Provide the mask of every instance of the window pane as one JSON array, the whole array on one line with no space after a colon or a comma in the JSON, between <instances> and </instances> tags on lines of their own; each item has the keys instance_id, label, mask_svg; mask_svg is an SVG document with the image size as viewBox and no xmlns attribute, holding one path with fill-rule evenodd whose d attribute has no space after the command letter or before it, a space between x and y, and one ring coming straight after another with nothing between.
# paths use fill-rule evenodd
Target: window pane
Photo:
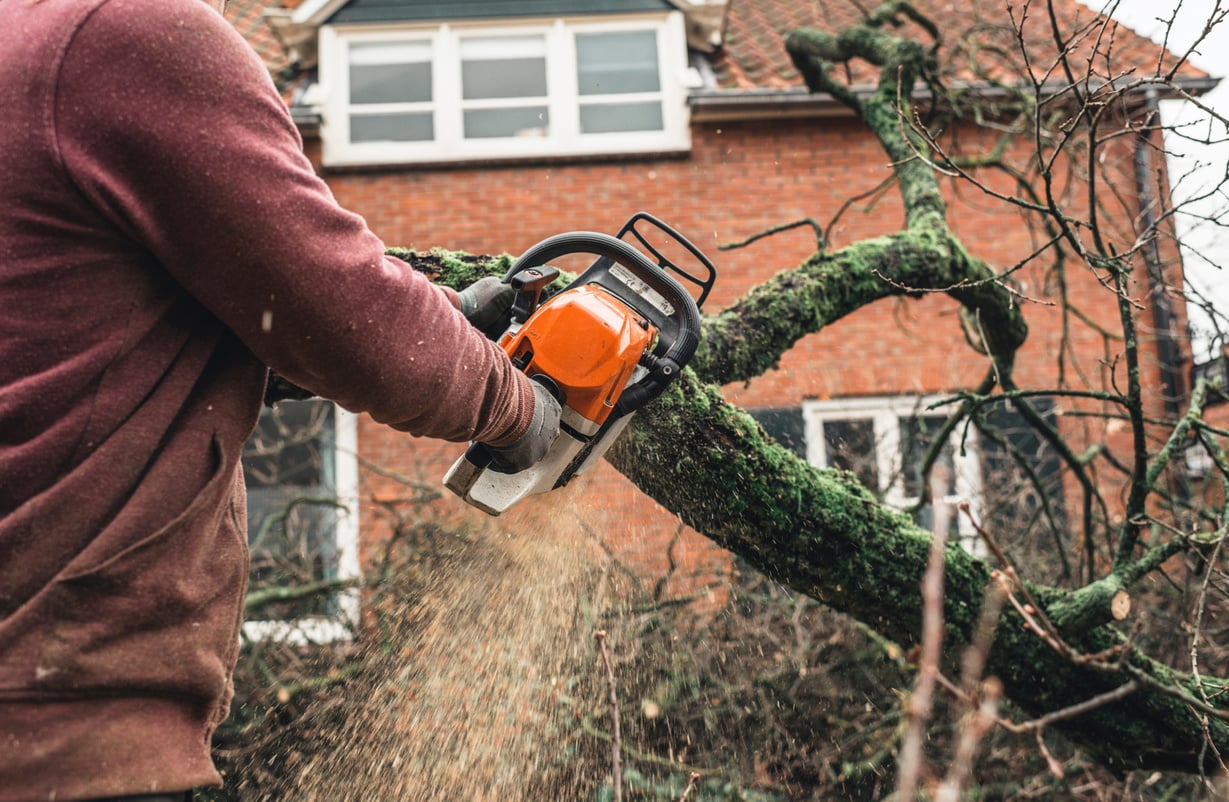
<instances>
[{"instance_id":1,"label":"window pane","mask_svg":"<svg viewBox=\"0 0 1229 802\"><path fill-rule=\"evenodd\" d=\"M580 127L582 133L601 133L663 130L663 122L661 104L657 102L624 104L606 104L582 106L580 110Z\"/></svg>"},{"instance_id":2,"label":"window pane","mask_svg":"<svg viewBox=\"0 0 1229 802\"><path fill-rule=\"evenodd\" d=\"M660 90L656 36L655 31L634 31L636 32L580 34L576 37L579 91L581 95L641 92L655 92Z\"/></svg>"},{"instance_id":3,"label":"window pane","mask_svg":"<svg viewBox=\"0 0 1229 802\"><path fill-rule=\"evenodd\" d=\"M464 112L464 135L466 139L536 136L546 136L549 131L549 118L547 106L538 107L471 110Z\"/></svg>"},{"instance_id":4,"label":"window pane","mask_svg":"<svg viewBox=\"0 0 1229 802\"><path fill-rule=\"evenodd\" d=\"M432 72L430 47L424 43L374 43L350 45L350 102L356 104L406 102L429 102L432 98Z\"/></svg>"},{"instance_id":5,"label":"window pane","mask_svg":"<svg viewBox=\"0 0 1229 802\"><path fill-rule=\"evenodd\" d=\"M466 100L500 98L541 97L547 96L545 41L540 37L517 37L513 38L495 38L469 39L461 42L462 96Z\"/></svg>"},{"instance_id":6,"label":"window pane","mask_svg":"<svg viewBox=\"0 0 1229 802\"><path fill-rule=\"evenodd\" d=\"M350 141L356 143L386 141L400 142L409 141L431 141L434 137L433 114L429 112L414 112L408 113L369 115L350 115Z\"/></svg>"},{"instance_id":7,"label":"window pane","mask_svg":"<svg viewBox=\"0 0 1229 802\"><path fill-rule=\"evenodd\" d=\"M828 467L851 471L856 475L860 483L873 492L878 492L879 488L875 446L874 424L872 419L826 420L822 426Z\"/></svg>"},{"instance_id":8,"label":"window pane","mask_svg":"<svg viewBox=\"0 0 1229 802\"><path fill-rule=\"evenodd\" d=\"M950 538L955 538L959 536L959 510L957 504L940 501L937 505L928 503L918 510L913 517L918 526L930 532L941 530ZM936 520L936 515L940 516L940 520Z\"/></svg>"},{"instance_id":9,"label":"window pane","mask_svg":"<svg viewBox=\"0 0 1229 802\"><path fill-rule=\"evenodd\" d=\"M750 410L750 413L770 437L805 460L807 454L805 432L805 424L801 408L791 408Z\"/></svg>"},{"instance_id":10,"label":"window pane","mask_svg":"<svg viewBox=\"0 0 1229 802\"><path fill-rule=\"evenodd\" d=\"M244 477L247 488L248 536L251 552L251 580L253 585L294 585L337 576L336 526L338 517L334 443L336 410L331 402L316 400L279 403L276 408L263 410L257 427L245 445L243 456ZM262 611L262 616L284 617L333 612L331 599L321 597L304 602L283 605L278 609Z\"/></svg>"},{"instance_id":11,"label":"window pane","mask_svg":"<svg viewBox=\"0 0 1229 802\"><path fill-rule=\"evenodd\" d=\"M1066 538L1067 513L1063 482L1063 462L1049 442L1012 406L999 402L984 412L987 431L979 432L979 451L981 458L982 518L987 529L995 533L1002 545L1016 554L1027 557L1030 571L1039 571L1046 581L1057 582L1070 576L1072 568L1061 545ZM1053 399L1033 396L1031 404L1049 426L1057 428L1058 422Z\"/></svg>"},{"instance_id":12,"label":"window pane","mask_svg":"<svg viewBox=\"0 0 1229 802\"><path fill-rule=\"evenodd\" d=\"M950 536L958 535L959 516L957 505L950 500L956 493L956 475L954 453L950 438L944 442L929 474L930 494L926 494L922 468L927 452L946 420L943 416L923 416L899 419L901 443L902 490L906 497L914 500L926 496L932 500L915 511L914 517L919 526L929 531L942 530Z\"/></svg>"},{"instance_id":13,"label":"window pane","mask_svg":"<svg viewBox=\"0 0 1229 802\"><path fill-rule=\"evenodd\" d=\"M905 497L916 498L925 495L922 472L923 462L932 442L947 419L941 416L900 418L899 425L901 448L902 489ZM955 493L955 467L951 442L945 442L931 470L930 481L934 499Z\"/></svg>"}]
</instances>

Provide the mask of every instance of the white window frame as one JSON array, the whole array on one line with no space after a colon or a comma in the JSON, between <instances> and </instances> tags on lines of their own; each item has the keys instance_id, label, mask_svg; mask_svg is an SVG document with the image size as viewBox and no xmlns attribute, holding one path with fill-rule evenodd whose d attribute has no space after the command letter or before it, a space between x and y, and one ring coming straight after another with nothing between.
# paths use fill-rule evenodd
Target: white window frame
<instances>
[{"instance_id":1,"label":"white window frame","mask_svg":"<svg viewBox=\"0 0 1229 802\"><path fill-rule=\"evenodd\" d=\"M334 404L334 466L337 500L339 504L337 520L334 528L337 554L337 580L357 580L361 577L359 554L358 453L358 415ZM242 632L248 639L282 641L296 644L342 642L351 640L359 622L361 601L359 589L355 587L337 592L335 597L340 609L337 616L308 616L296 620L266 619L245 620Z\"/></svg>"},{"instance_id":2,"label":"white window frame","mask_svg":"<svg viewBox=\"0 0 1229 802\"><path fill-rule=\"evenodd\" d=\"M808 462L822 468L829 468L823 429L823 422L843 420L873 420L877 478L881 487L869 489L879 492L885 503L901 510L910 510L919 499L904 495L900 421L908 418L951 414L951 405L932 408L941 397L897 396L893 397L869 397L803 401L803 410ZM974 519L981 520L982 468L976 432L959 427L949 435L955 470L955 490L940 501L953 507L967 501ZM986 549L968 515L957 514L957 529L961 546L974 556L987 557Z\"/></svg>"},{"instance_id":3,"label":"white window frame","mask_svg":"<svg viewBox=\"0 0 1229 802\"><path fill-rule=\"evenodd\" d=\"M683 14L676 11L665 14L542 19L508 22L405 24L324 25L319 29L322 162L327 167L360 166L648 153L687 152L691 145L686 86L690 79ZM550 133L545 136L463 139L459 42L468 37L545 36ZM414 142L350 142L349 47L352 43L397 42L428 42L432 50L432 100L435 140ZM605 96L579 96L575 35L587 33L615 33L653 30L656 34L660 87L657 93L629 93L618 98L623 102L661 98L663 130L581 134L579 127L579 108L584 99L599 100Z\"/></svg>"}]
</instances>

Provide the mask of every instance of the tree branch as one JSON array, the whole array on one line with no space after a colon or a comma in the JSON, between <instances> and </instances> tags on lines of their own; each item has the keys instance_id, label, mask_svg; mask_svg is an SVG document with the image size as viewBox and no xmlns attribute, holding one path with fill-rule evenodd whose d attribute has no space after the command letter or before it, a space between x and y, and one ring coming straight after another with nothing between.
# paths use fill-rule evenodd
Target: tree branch
<instances>
[{"instance_id":1,"label":"tree branch","mask_svg":"<svg viewBox=\"0 0 1229 802\"><path fill-rule=\"evenodd\" d=\"M658 401L638 413L630 432L608 454L613 464L654 499L724 547L732 549L769 576L863 622L905 647L919 644L922 603L918 588L926 567L930 538L907 517L878 503L849 473L816 469L765 437L748 414L725 403L715 388L705 386L688 370ZM1128 697L1062 724L1066 732L1109 765L1123 769L1148 768L1194 771L1203 737L1203 721L1190 706L1157 688L1166 685L1194 698L1193 678L1173 671L1129 647L1123 662L1131 669L1114 673L1071 662L1009 616L999 630L987 668L1003 681L1007 696L1036 716L1075 705L1142 675L1155 681ZM990 576L988 567L957 548L945 551L946 589L943 612L951 655L968 643L977 624L977 612ZM1103 627L1076 634L1070 645L1090 655L1128 647L1114 631ZM1229 747L1229 724L1216 718L1207 722L1211 739L1222 752ZM1037 586L1033 591L1040 604L1052 607L1070 594Z\"/></svg>"}]
</instances>

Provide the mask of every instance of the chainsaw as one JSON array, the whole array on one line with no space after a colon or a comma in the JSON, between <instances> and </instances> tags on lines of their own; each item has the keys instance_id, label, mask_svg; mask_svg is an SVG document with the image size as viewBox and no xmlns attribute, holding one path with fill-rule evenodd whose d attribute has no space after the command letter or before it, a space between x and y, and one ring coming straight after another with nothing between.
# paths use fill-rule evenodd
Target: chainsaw
<instances>
[{"instance_id":1,"label":"chainsaw","mask_svg":"<svg viewBox=\"0 0 1229 802\"><path fill-rule=\"evenodd\" d=\"M518 369L545 386L561 404L560 432L541 461L517 473L501 473L492 467L492 455L485 445L473 442L447 473L443 483L470 505L497 516L523 498L559 488L594 465L624 429L635 412L662 393L691 359L700 339L700 308L716 280L716 268L690 241L658 219L642 211L632 216L616 236L586 231L559 234L534 245L513 264L504 278L516 291L509 327L497 340ZM559 276L559 269L547 264L577 253L598 258L563 289L552 294L548 288ZM678 264L684 260L690 272Z\"/></svg>"}]
</instances>

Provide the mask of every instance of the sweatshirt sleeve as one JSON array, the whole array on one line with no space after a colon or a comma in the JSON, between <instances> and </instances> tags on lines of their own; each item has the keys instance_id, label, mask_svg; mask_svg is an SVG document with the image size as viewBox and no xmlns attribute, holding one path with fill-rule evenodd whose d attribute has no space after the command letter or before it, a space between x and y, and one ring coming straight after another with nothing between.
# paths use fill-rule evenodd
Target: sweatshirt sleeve
<instances>
[{"instance_id":1,"label":"sweatshirt sleeve","mask_svg":"<svg viewBox=\"0 0 1229 802\"><path fill-rule=\"evenodd\" d=\"M50 126L65 172L120 236L132 240L243 340L258 358L295 383L404 431L452 440L475 439L503 446L524 432L534 403L530 384L500 349L467 324L448 295L402 262L384 255L384 246L359 217L340 208L303 153L300 137L260 60L224 19L200 0L106 0L76 32L62 61Z\"/></svg>"}]
</instances>

